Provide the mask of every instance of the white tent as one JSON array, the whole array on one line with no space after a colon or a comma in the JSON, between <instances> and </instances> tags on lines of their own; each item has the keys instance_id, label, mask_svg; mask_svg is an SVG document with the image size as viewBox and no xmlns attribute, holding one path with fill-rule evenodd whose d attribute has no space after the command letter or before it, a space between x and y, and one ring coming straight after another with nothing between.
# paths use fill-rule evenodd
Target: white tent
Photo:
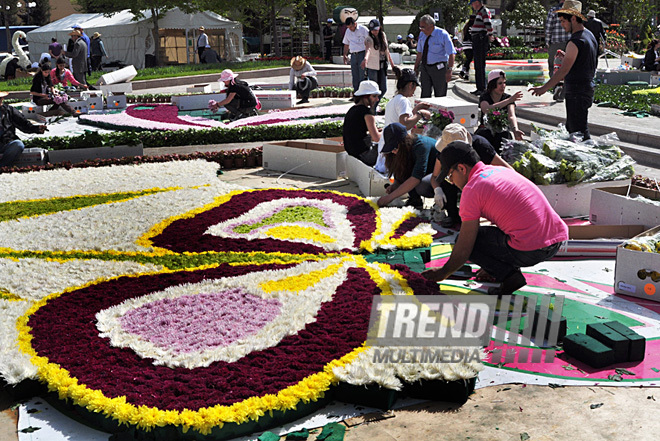
<instances>
[{"instance_id":1,"label":"white tent","mask_svg":"<svg viewBox=\"0 0 660 441\"><path fill-rule=\"evenodd\" d=\"M145 56L155 54L155 45L150 32L153 27L150 11L143 11L145 17L136 21L128 9L108 17L100 14L73 14L27 33L31 61L40 61L36 58L47 50L53 36L63 45L67 43L73 25L79 23L89 37L95 32L99 32L109 57L103 62L119 60L124 63L133 65L139 69L145 67ZM209 11L187 14L176 8L159 17L159 24L161 43L161 62L171 64L195 62L195 50L199 27L204 25L211 45L225 59L234 60L243 56L242 35L242 27L240 23L229 20Z\"/></svg>"}]
</instances>

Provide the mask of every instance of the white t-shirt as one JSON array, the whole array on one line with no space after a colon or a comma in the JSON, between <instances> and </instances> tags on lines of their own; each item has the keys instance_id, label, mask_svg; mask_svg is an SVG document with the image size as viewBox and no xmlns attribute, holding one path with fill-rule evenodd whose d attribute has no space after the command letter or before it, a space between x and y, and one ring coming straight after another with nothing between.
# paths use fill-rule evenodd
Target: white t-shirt
<instances>
[{"instance_id":1,"label":"white t-shirt","mask_svg":"<svg viewBox=\"0 0 660 441\"><path fill-rule=\"evenodd\" d=\"M386 128L390 124L400 122L400 116L406 114L412 116L412 111L413 107L409 99L400 94L396 94L386 105L385 110L384 123ZM377 161L374 167L375 170L382 174L386 174L387 170L385 166L385 155L381 153L384 143L384 136L381 136L378 146L379 153Z\"/></svg>"},{"instance_id":2,"label":"white t-shirt","mask_svg":"<svg viewBox=\"0 0 660 441\"><path fill-rule=\"evenodd\" d=\"M365 51L365 46L364 42L365 38L370 34L367 28L361 25L357 25L356 30L352 32L350 29L346 29L343 40L343 44L348 45L350 53Z\"/></svg>"}]
</instances>

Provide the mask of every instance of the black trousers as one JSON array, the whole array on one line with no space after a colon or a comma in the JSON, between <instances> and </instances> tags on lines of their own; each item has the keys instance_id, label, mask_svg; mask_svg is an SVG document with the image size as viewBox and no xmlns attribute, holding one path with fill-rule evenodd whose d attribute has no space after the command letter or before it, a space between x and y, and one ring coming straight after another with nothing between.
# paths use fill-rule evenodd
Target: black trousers
<instances>
[{"instance_id":1,"label":"black trousers","mask_svg":"<svg viewBox=\"0 0 660 441\"><path fill-rule=\"evenodd\" d=\"M590 139L590 135L588 127L588 110L591 106L593 102L594 92L593 87L588 86L573 85L567 82L564 87L566 92L565 102L566 108L566 128L569 133L582 132L584 140Z\"/></svg>"},{"instance_id":2,"label":"black trousers","mask_svg":"<svg viewBox=\"0 0 660 441\"><path fill-rule=\"evenodd\" d=\"M489 40L486 32L480 32L472 35L471 37L473 49L474 65L475 70L476 86L477 90L481 91L485 91L487 85L485 69L486 71L486 57L489 47Z\"/></svg>"}]
</instances>

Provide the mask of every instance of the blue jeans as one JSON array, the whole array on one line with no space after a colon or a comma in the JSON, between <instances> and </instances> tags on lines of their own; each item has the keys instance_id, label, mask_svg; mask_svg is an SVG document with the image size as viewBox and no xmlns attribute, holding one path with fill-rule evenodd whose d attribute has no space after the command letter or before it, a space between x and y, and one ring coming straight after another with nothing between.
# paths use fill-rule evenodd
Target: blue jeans
<instances>
[{"instance_id":1,"label":"blue jeans","mask_svg":"<svg viewBox=\"0 0 660 441\"><path fill-rule=\"evenodd\" d=\"M351 53L351 58L350 62L351 64L352 82L354 91L357 91L361 82L365 79L365 70L361 66L363 60L365 56L365 51L360 51L362 52Z\"/></svg>"},{"instance_id":2,"label":"blue jeans","mask_svg":"<svg viewBox=\"0 0 660 441\"><path fill-rule=\"evenodd\" d=\"M527 251L522 251L514 249L507 243L508 237L503 231L494 226L480 226L478 232L474 247L470 255L469 260L478 265L496 279L497 282L501 282L510 275L518 270L522 267L528 267L550 259L558 252L561 242L537 250Z\"/></svg>"},{"instance_id":3,"label":"blue jeans","mask_svg":"<svg viewBox=\"0 0 660 441\"><path fill-rule=\"evenodd\" d=\"M566 128L569 133L581 132L584 136L584 140L590 139L590 134L588 128L588 110L591 106L593 102L594 90L592 86L583 86L573 85L567 82L564 87L565 91L566 117Z\"/></svg>"},{"instance_id":4,"label":"blue jeans","mask_svg":"<svg viewBox=\"0 0 660 441\"><path fill-rule=\"evenodd\" d=\"M375 82L379 85L379 89L381 93L379 98L382 98L385 94L387 90L387 68L378 70L371 69L367 68L366 70L368 79Z\"/></svg>"},{"instance_id":5,"label":"blue jeans","mask_svg":"<svg viewBox=\"0 0 660 441\"><path fill-rule=\"evenodd\" d=\"M14 140L0 147L0 154L2 154L2 158L0 158L0 168L5 167L12 166L16 161L22 153L24 149L24 143L20 140Z\"/></svg>"}]
</instances>

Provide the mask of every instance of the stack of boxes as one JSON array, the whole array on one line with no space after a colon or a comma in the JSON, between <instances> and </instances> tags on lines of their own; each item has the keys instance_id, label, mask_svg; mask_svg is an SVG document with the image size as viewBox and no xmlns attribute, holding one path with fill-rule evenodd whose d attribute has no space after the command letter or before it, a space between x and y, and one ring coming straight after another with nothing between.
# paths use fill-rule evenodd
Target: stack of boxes
<instances>
[{"instance_id":1,"label":"stack of boxes","mask_svg":"<svg viewBox=\"0 0 660 441\"><path fill-rule=\"evenodd\" d=\"M645 350L645 338L626 326L616 321L605 322L607 323L588 324L586 334L571 334L564 338L563 347L566 354L581 361L594 368L600 368L617 363L622 363L640 361L644 360Z\"/></svg>"}]
</instances>

